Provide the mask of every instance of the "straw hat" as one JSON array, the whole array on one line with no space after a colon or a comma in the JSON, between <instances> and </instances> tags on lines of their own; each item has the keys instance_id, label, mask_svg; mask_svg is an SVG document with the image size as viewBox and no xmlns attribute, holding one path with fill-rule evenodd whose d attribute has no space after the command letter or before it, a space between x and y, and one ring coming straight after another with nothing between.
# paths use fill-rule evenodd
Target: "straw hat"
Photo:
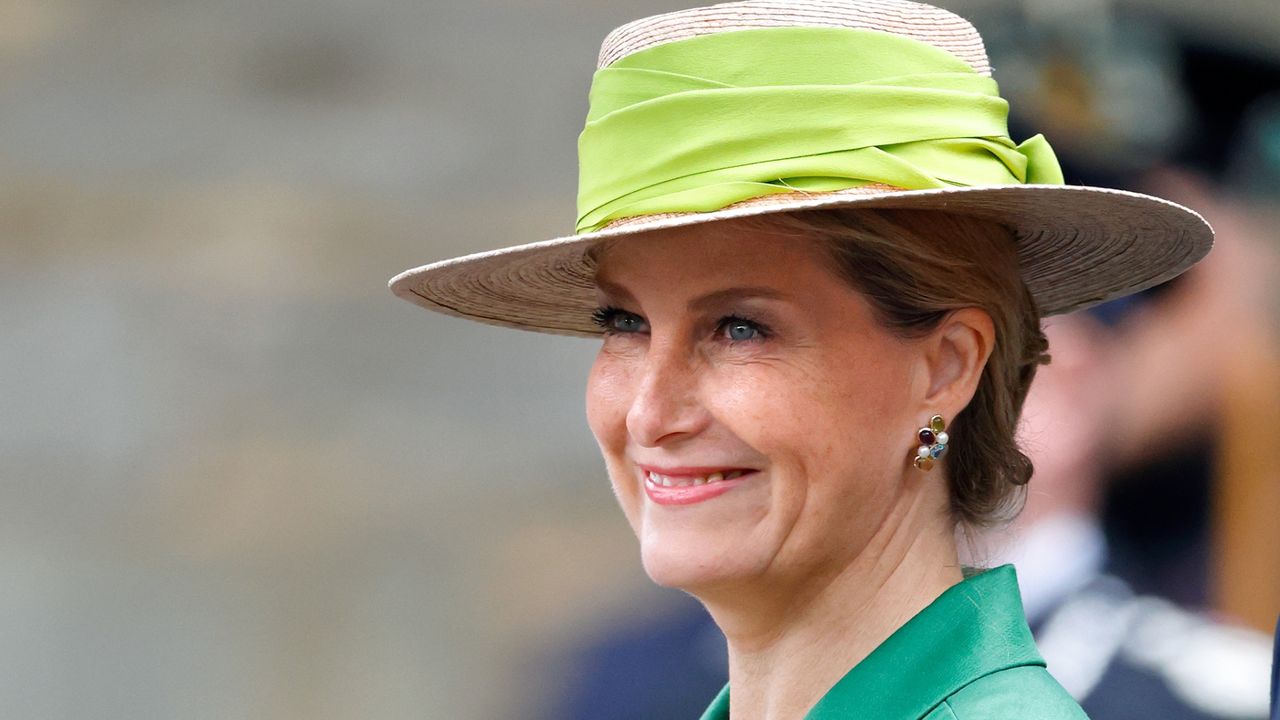
<instances>
[{"instance_id":1,"label":"straw hat","mask_svg":"<svg viewBox=\"0 0 1280 720\"><path fill-rule=\"evenodd\" d=\"M642 18L617 28L604 39L591 91L591 109L578 145L581 165L578 230L572 235L444 260L405 271L388 283L395 294L428 309L501 326L576 336L597 336L592 261L584 254L594 241L731 218L816 208L942 209L998 221L1014 231L1023 278L1044 315L1070 312L1150 287L1176 276L1208 253L1213 231L1197 212L1160 198L1114 189L1062 185L1056 158L1039 135L1017 146L1007 136L1007 105L999 98L981 37L969 22L943 9L902 0L743 0Z\"/></svg>"}]
</instances>

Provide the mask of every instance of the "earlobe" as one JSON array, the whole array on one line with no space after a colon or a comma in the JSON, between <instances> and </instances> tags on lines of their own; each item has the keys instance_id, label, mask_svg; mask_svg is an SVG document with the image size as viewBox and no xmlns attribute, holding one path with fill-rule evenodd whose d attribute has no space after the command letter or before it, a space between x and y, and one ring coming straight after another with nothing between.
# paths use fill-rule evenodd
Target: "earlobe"
<instances>
[{"instance_id":1,"label":"earlobe","mask_svg":"<svg viewBox=\"0 0 1280 720\"><path fill-rule=\"evenodd\" d=\"M929 378L927 395L922 399L924 406L953 416L967 405L975 393L984 367L994 347L995 332L992 320L986 312L976 307L968 307L952 311L929 336L926 349Z\"/></svg>"}]
</instances>

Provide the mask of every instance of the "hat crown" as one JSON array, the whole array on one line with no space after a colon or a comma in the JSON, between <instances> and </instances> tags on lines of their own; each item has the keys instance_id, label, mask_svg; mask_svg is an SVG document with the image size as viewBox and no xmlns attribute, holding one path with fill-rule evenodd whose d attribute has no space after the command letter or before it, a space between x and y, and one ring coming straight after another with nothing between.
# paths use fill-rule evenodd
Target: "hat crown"
<instances>
[{"instance_id":1,"label":"hat crown","mask_svg":"<svg viewBox=\"0 0 1280 720\"><path fill-rule=\"evenodd\" d=\"M618 27L609 33L602 42L597 68L603 68L630 54L662 44L715 33L769 27L839 27L878 31L923 42L943 50L964 61L980 75L991 77L991 69L981 36L969 21L941 8L905 0L741 0L640 18Z\"/></svg>"}]
</instances>

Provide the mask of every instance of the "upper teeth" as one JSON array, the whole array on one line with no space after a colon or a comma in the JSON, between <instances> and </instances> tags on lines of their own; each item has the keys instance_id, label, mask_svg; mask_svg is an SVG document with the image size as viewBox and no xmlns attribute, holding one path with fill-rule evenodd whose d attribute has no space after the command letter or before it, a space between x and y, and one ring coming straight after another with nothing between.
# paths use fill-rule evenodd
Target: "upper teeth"
<instances>
[{"instance_id":1,"label":"upper teeth","mask_svg":"<svg viewBox=\"0 0 1280 720\"><path fill-rule=\"evenodd\" d=\"M695 486L737 478L745 473L745 470L734 470L722 473L716 472L704 477L671 477L652 472L647 473L647 481L657 486L672 487Z\"/></svg>"}]
</instances>

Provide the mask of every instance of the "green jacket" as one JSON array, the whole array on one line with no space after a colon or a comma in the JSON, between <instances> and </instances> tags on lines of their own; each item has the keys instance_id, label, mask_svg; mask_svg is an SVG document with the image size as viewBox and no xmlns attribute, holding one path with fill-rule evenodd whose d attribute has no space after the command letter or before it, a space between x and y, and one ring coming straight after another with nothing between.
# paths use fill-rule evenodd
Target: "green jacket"
<instances>
[{"instance_id":1,"label":"green jacket","mask_svg":"<svg viewBox=\"0 0 1280 720\"><path fill-rule=\"evenodd\" d=\"M804 720L1088 720L1081 708L1046 670L1026 623L1013 565L1005 565L969 577L950 588L888 638L828 691L806 716ZM725 686L702 716L702 720L729 720L729 685Z\"/></svg>"}]
</instances>

